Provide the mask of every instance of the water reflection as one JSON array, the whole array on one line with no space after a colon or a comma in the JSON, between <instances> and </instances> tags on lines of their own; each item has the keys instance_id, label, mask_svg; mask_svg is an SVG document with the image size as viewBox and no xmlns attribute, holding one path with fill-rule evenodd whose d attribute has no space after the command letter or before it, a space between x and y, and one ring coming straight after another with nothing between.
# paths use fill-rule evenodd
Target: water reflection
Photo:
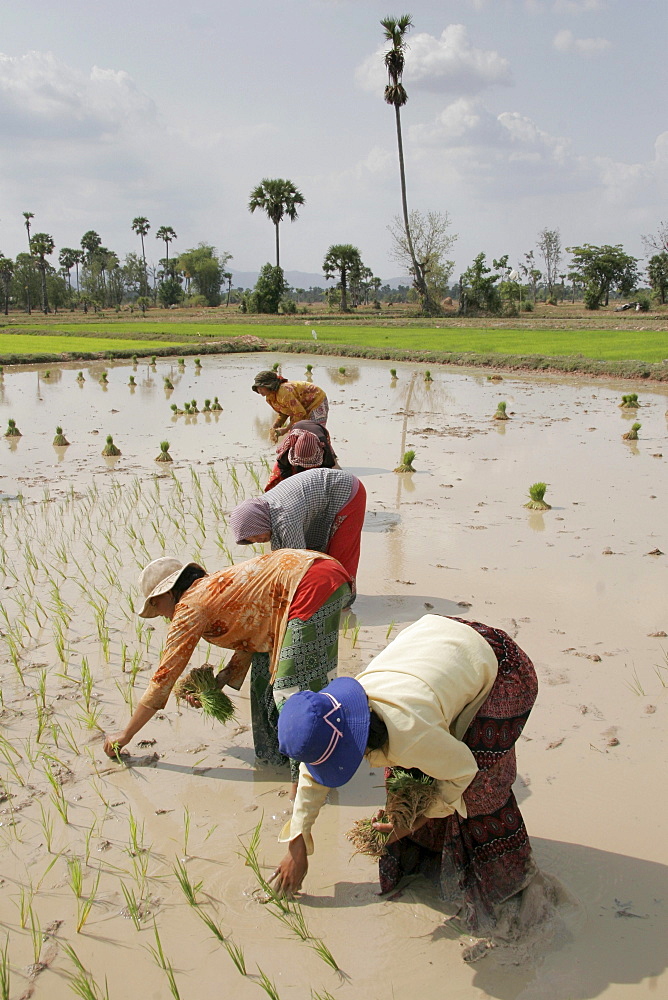
<instances>
[{"instance_id":1,"label":"water reflection","mask_svg":"<svg viewBox=\"0 0 668 1000\"><path fill-rule=\"evenodd\" d=\"M546 526L543 513L539 511L529 511L528 521L529 527L536 532L543 532Z\"/></svg>"}]
</instances>

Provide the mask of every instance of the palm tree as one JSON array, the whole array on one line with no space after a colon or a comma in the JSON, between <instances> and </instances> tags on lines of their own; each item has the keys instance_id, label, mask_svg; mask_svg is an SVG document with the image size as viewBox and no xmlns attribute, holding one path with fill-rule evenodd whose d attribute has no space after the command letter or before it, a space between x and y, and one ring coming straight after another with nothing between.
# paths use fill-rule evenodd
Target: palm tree
<instances>
[{"instance_id":1,"label":"palm tree","mask_svg":"<svg viewBox=\"0 0 668 1000\"><path fill-rule=\"evenodd\" d=\"M2 284L4 295L4 314L8 315L9 294L11 282L14 272L14 263L10 258L0 255L0 284Z\"/></svg>"},{"instance_id":2,"label":"palm tree","mask_svg":"<svg viewBox=\"0 0 668 1000\"><path fill-rule=\"evenodd\" d=\"M402 82L407 44L405 37L413 25L411 14L405 14L398 18L387 17L380 21L385 33L385 39L392 44L385 54L384 61L388 74L388 82L384 91L384 101L390 105L394 105L398 147L403 217L408 247L412 263L412 271L416 288L422 300L423 311L432 314L439 312L437 304L433 302L429 294L423 270L416 258L410 230L407 200L405 170L400 110L407 102L408 96Z\"/></svg>"},{"instance_id":3,"label":"palm tree","mask_svg":"<svg viewBox=\"0 0 668 1000\"><path fill-rule=\"evenodd\" d=\"M34 217L34 213L30 212L22 212L25 220L25 226L27 230L29 250L29 254L32 255L32 248L30 231L31 227L31 221ZM29 283L26 287L26 301L28 314L31 314L30 287L29 289Z\"/></svg>"},{"instance_id":4,"label":"palm tree","mask_svg":"<svg viewBox=\"0 0 668 1000\"><path fill-rule=\"evenodd\" d=\"M49 265L45 258L52 254L55 248L55 242L50 234L44 233L38 233L33 235L31 242L32 250L33 254L38 257L38 266L41 274L42 302L43 311L45 315L49 312L46 279L46 273Z\"/></svg>"},{"instance_id":5,"label":"palm tree","mask_svg":"<svg viewBox=\"0 0 668 1000\"><path fill-rule=\"evenodd\" d=\"M169 270L168 261L169 263L169 244L178 237L177 235L172 227L168 226L161 226L156 233L156 238L160 240L164 241L166 249L166 257L167 265L166 270Z\"/></svg>"},{"instance_id":6,"label":"palm tree","mask_svg":"<svg viewBox=\"0 0 668 1000\"><path fill-rule=\"evenodd\" d=\"M90 230L83 235L80 242L82 249L86 255L85 259L88 265L101 245L101 239L99 235L96 231Z\"/></svg>"},{"instance_id":7,"label":"palm tree","mask_svg":"<svg viewBox=\"0 0 668 1000\"><path fill-rule=\"evenodd\" d=\"M275 225L276 267L280 267L279 240L279 224L286 215L292 222L298 218L297 207L305 204L304 197L298 189L290 180L264 178L260 184L252 190L249 203L249 210L252 214L258 208L264 210L269 218Z\"/></svg>"},{"instance_id":8,"label":"palm tree","mask_svg":"<svg viewBox=\"0 0 668 1000\"><path fill-rule=\"evenodd\" d=\"M145 217L135 217L132 222L131 229L140 236L141 240L144 275L144 295L148 296L148 289L147 272L144 239L150 228L149 220Z\"/></svg>"},{"instance_id":9,"label":"palm tree","mask_svg":"<svg viewBox=\"0 0 668 1000\"><path fill-rule=\"evenodd\" d=\"M59 252L59 263L64 272L66 273L69 291L71 291L71 270L77 261L78 251L72 248L63 247Z\"/></svg>"},{"instance_id":10,"label":"palm tree","mask_svg":"<svg viewBox=\"0 0 668 1000\"><path fill-rule=\"evenodd\" d=\"M338 272L341 291L341 311L348 312L347 296L348 280L349 276L359 276L364 268L358 249L351 244L345 245L331 245L323 261L323 272L328 279Z\"/></svg>"}]
</instances>

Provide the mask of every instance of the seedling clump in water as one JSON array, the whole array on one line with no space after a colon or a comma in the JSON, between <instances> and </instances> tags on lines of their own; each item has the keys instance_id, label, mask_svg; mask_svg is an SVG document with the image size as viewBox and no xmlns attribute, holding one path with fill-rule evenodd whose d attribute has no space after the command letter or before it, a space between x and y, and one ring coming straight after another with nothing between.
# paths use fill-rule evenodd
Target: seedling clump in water
<instances>
[{"instance_id":1,"label":"seedling clump in water","mask_svg":"<svg viewBox=\"0 0 668 1000\"><path fill-rule=\"evenodd\" d=\"M211 410L216 411L222 411L222 407L217 396L214 396L214 400L212 404L211 405Z\"/></svg>"},{"instance_id":2,"label":"seedling clump in water","mask_svg":"<svg viewBox=\"0 0 668 1000\"><path fill-rule=\"evenodd\" d=\"M432 382L433 380L430 370L425 370L424 375L424 381L427 382Z\"/></svg>"},{"instance_id":3,"label":"seedling clump in water","mask_svg":"<svg viewBox=\"0 0 668 1000\"><path fill-rule=\"evenodd\" d=\"M128 385L133 388L136 387L136 383L135 379L133 375L129 375L129 381Z\"/></svg>"},{"instance_id":4,"label":"seedling clump in water","mask_svg":"<svg viewBox=\"0 0 668 1000\"><path fill-rule=\"evenodd\" d=\"M306 372L309 376L312 373L313 369L313 365L311 364L307 364L306 367Z\"/></svg>"},{"instance_id":5,"label":"seedling clump in water","mask_svg":"<svg viewBox=\"0 0 668 1000\"><path fill-rule=\"evenodd\" d=\"M108 382L108 377L106 372L102 372L102 373L99 380L101 384L107 384Z\"/></svg>"},{"instance_id":6,"label":"seedling clump in water","mask_svg":"<svg viewBox=\"0 0 668 1000\"><path fill-rule=\"evenodd\" d=\"M171 381L168 377L164 377L164 388L167 390L171 390L175 387Z\"/></svg>"},{"instance_id":7,"label":"seedling clump in water","mask_svg":"<svg viewBox=\"0 0 668 1000\"><path fill-rule=\"evenodd\" d=\"M76 380L78 382L84 382L85 380L84 376L82 371L79 371Z\"/></svg>"},{"instance_id":8,"label":"seedling clump in water","mask_svg":"<svg viewBox=\"0 0 668 1000\"><path fill-rule=\"evenodd\" d=\"M544 500L547 484L543 482L538 482L529 487L529 501L523 505L527 508L540 511L551 509L551 505L547 504Z\"/></svg>"},{"instance_id":9,"label":"seedling clump in water","mask_svg":"<svg viewBox=\"0 0 668 1000\"><path fill-rule=\"evenodd\" d=\"M157 462L170 463L174 460L172 458L169 454L169 441L162 441L160 444L160 453L156 459Z\"/></svg>"},{"instance_id":10,"label":"seedling clump in water","mask_svg":"<svg viewBox=\"0 0 668 1000\"><path fill-rule=\"evenodd\" d=\"M197 406L197 402L195 399L191 400L191 412L194 413L198 413L199 411Z\"/></svg>"},{"instance_id":11,"label":"seedling clump in water","mask_svg":"<svg viewBox=\"0 0 668 1000\"><path fill-rule=\"evenodd\" d=\"M635 409L639 407L638 396L637 392L636 393L628 394L622 396L622 402L619 404L620 408L624 408Z\"/></svg>"},{"instance_id":12,"label":"seedling clump in water","mask_svg":"<svg viewBox=\"0 0 668 1000\"><path fill-rule=\"evenodd\" d=\"M205 399L204 406L202 412L211 412L211 400L209 399Z\"/></svg>"},{"instance_id":13,"label":"seedling clump in water","mask_svg":"<svg viewBox=\"0 0 668 1000\"><path fill-rule=\"evenodd\" d=\"M20 431L16 425L15 419L10 418L8 421L8 428L5 434L6 437L15 437L22 436Z\"/></svg>"},{"instance_id":14,"label":"seedling clump in water","mask_svg":"<svg viewBox=\"0 0 668 1000\"><path fill-rule=\"evenodd\" d=\"M120 456L121 452L119 448L114 444L112 435L108 435L106 439L106 444L101 454L106 457L113 457Z\"/></svg>"},{"instance_id":15,"label":"seedling clump in water","mask_svg":"<svg viewBox=\"0 0 668 1000\"><path fill-rule=\"evenodd\" d=\"M498 420L508 420L509 417L506 411L507 403L504 401L500 401L497 406L497 411L493 414L493 419Z\"/></svg>"},{"instance_id":16,"label":"seedling clump in water","mask_svg":"<svg viewBox=\"0 0 668 1000\"><path fill-rule=\"evenodd\" d=\"M202 367L201 362L202 361L198 358L196 358L194 363L195 367L195 368L199 369Z\"/></svg>"},{"instance_id":17,"label":"seedling clump in water","mask_svg":"<svg viewBox=\"0 0 668 1000\"><path fill-rule=\"evenodd\" d=\"M340 366L338 370L340 375L343 376L347 375L346 374L346 369L344 366Z\"/></svg>"},{"instance_id":18,"label":"seedling clump in water","mask_svg":"<svg viewBox=\"0 0 668 1000\"><path fill-rule=\"evenodd\" d=\"M630 430L626 433L622 435L623 439L628 440L638 440L638 431L641 427L641 423L635 422L632 426Z\"/></svg>"},{"instance_id":19,"label":"seedling clump in water","mask_svg":"<svg viewBox=\"0 0 668 1000\"><path fill-rule=\"evenodd\" d=\"M416 454L414 450L409 450L404 453L402 463L393 470L397 473L411 473L416 471L412 464Z\"/></svg>"},{"instance_id":20,"label":"seedling clump in water","mask_svg":"<svg viewBox=\"0 0 668 1000\"><path fill-rule=\"evenodd\" d=\"M391 369L390 370L390 374L392 379L395 380L397 379L397 370L393 368Z\"/></svg>"},{"instance_id":21,"label":"seedling clump in water","mask_svg":"<svg viewBox=\"0 0 668 1000\"><path fill-rule=\"evenodd\" d=\"M230 698L217 686L212 666L203 666L192 670L174 687L174 693L178 699L190 694L200 702L203 713L212 717L224 724L234 718L235 708Z\"/></svg>"},{"instance_id":22,"label":"seedling clump in water","mask_svg":"<svg viewBox=\"0 0 668 1000\"><path fill-rule=\"evenodd\" d=\"M58 426L56 429L56 434L53 441L53 445L60 447L67 446L71 443L64 437L62 427Z\"/></svg>"}]
</instances>

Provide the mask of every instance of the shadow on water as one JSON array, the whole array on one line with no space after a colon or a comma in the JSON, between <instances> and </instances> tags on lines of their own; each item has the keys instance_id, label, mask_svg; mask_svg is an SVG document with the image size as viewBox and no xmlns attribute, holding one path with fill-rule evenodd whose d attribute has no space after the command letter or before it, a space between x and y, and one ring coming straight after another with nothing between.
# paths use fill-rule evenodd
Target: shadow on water
<instances>
[{"instance_id":1,"label":"shadow on water","mask_svg":"<svg viewBox=\"0 0 668 1000\"><path fill-rule=\"evenodd\" d=\"M438 597L407 594L403 595L370 595L358 594L352 609L348 626L355 625L358 620L363 626L378 626L412 622L426 614L434 614L448 616L465 616L469 610L452 601Z\"/></svg>"},{"instance_id":2,"label":"shadow on water","mask_svg":"<svg viewBox=\"0 0 668 1000\"><path fill-rule=\"evenodd\" d=\"M503 948L486 952L486 957L474 965L472 987L497 1000L592 1000L618 985L643 985L643 995L658 996L658 979L668 965L668 866L576 844L532 838L535 856L540 868L561 882L571 900L560 903L552 934L544 937L541 946L531 949L528 959L519 964L507 960ZM419 877L404 884L404 889L380 900L372 866L369 882L336 882L333 896L300 896L301 905L325 910L373 905L414 907L417 902L443 912L445 922L432 933L432 938L451 938L454 943L459 935L447 921L449 913L431 885Z\"/></svg>"}]
</instances>

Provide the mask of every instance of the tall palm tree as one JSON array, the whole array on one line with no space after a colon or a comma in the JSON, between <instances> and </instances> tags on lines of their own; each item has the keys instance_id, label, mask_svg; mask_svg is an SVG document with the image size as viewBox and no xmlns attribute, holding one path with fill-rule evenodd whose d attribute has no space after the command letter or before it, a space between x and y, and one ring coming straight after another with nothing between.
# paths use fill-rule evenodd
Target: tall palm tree
<instances>
[{"instance_id":1,"label":"tall palm tree","mask_svg":"<svg viewBox=\"0 0 668 1000\"><path fill-rule=\"evenodd\" d=\"M156 232L156 239L162 240L165 244L166 250L166 259L169 263L169 244L178 237L177 235L171 226L161 226Z\"/></svg>"},{"instance_id":2,"label":"tall palm tree","mask_svg":"<svg viewBox=\"0 0 668 1000\"><path fill-rule=\"evenodd\" d=\"M32 236L31 244L33 253L38 259L38 265L41 277L42 299L42 305L45 316L49 311L46 280L46 273L49 265L45 258L54 252L55 246L55 242L52 236L46 233L37 233Z\"/></svg>"},{"instance_id":3,"label":"tall palm tree","mask_svg":"<svg viewBox=\"0 0 668 1000\"><path fill-rule=\"evenodd\" d=\"M415 286L422 300L423 311L430 313L438 312L438 306L431 300L422 267L417 260L410 231L401 122L401 109L407 102L408 96L402 82L407 44L406 35L413 25L411 14L405 14L398 18L386 17L380 22L384 30L386 40L391 44L384 56L384 61L388 74L388 82L384 91L384 101L394 107L398 147L402 204L403 216L407 242L411 259Z\"/></svg>"},{"instance_id":4,"label":"tall palm tree","mask_svg":"<svg viewBox=\"0 0 668 1000\"><path fill-rule=\"evenodd\" d=\"M150 228L149 220L145 217L135 217L132 222L131 229L140 236L141 240L143 264L144 276L144 287L143 294L148 296L148 288L147 271L144 238L147 234Z\"/></svg>"},{"instance_id":5,"label":"tall palm tree","mask_svg":"<svg viewBox=\"0 0 668 1000\"><path fill-rule=\"evenodd\" d=\"M275 226L276 267L280 267L279 238L279 224L286 215L292 222L298 218L297 207L305 204L305 199L297 187L290 180L266 178L250 193L249 210L252 214L258 208L264 210Z\"/></svg>"},{"instance_id":6,"label":"tall palm tree","mask_svg":"<svg viewBox=\"0 0 668 1000\"><path fill-rule=\"evenodd\" d=\"M29 250L29 254L32 255L32 248L30 231L31 229L31 221L34 217L34 213L30 212L22 212L25 220L25 226L27 230ZM26 287L26 295L27 311L29 315L31 313L30 289L29 284Z\"/></svg>"},{"instance_id":7,"label":"tall palm tree","mask_svg":"<svg viewBox=\"0 0 668 1000\"><path fill-rule=\"evenodd\" d=\"M68 287L71 293L71 268L75 265L78 251L72 248L64 247L59 251L59 263L66 275L67 279Z\"/></svg>"}]
</instances>

